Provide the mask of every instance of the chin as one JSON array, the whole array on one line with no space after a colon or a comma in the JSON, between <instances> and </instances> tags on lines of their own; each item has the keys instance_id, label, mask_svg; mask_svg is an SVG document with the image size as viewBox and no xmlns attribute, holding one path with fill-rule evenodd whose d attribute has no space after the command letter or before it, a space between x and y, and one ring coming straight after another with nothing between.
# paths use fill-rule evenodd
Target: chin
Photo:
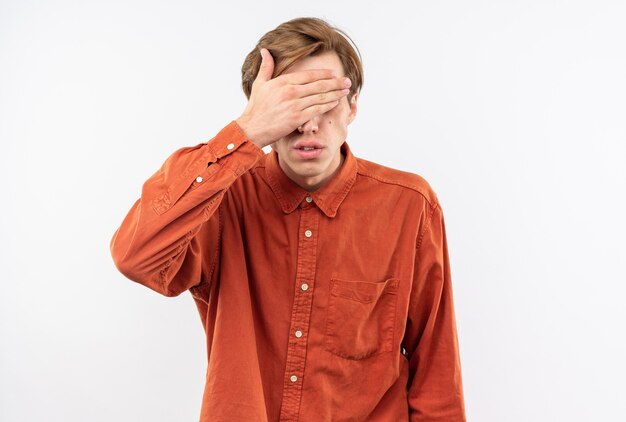
<instances>
[{"instance_id":1,"label":"chin","mask_svg":"<svg viewBox=\"0 0 626 422\"><path fill-rule=\"evenodd\" d=\"M301 176L312 177L316 176L321 175L323 166L319 163L315 164L308 163L304 163L304 164L297 166L293 169L297 174Z\"/></svg>"}]
</instances>

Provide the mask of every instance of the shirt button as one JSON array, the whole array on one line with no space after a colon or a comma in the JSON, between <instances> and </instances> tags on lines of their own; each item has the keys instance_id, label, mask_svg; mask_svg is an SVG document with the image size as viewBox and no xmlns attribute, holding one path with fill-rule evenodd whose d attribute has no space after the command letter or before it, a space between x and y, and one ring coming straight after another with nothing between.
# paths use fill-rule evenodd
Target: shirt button
<instances>
[{"instance_id":1,"label":"shirt button","mask_svg":"<svg viewBox=\"0 0 626 422\"><path fill-rule=\"evenodd\" d=\"M298 379L297 376L293 375L290 378L291 382L294 382L294 384L297 380Z\"/></svg>"},{"instance_id":2,"label":"shirt button","mask_svg":"<svg viewBox=\"0 0 626 422\"><path fill-rule=\"evenodd\" d=\"M303 334L302 331L298 330L295 332L295 336L298 338L301 338Z\"/></svg>"},{"instance_id":3,"label":"shirt button","mask_svg":"<svg viewBox=\"0 0 626 422\"><path fill-rule=\"evenodd\" d=\"M307 203L311 203L313 200L313 198L309 196L308 195L305 199Z\"/></svg>"},{"instance_id":4,"label":"shirt button","mask_svg":"<svg viewBox=\"0 0 626 422\"><path fill-rule=\"evenodd\" d=\"M304 233L307 238L309 238L313 235L312 234L311 230L306 230L305 233Z\"/></svg>"},{"instance_id":5,"label":"shirt button","mask_svg":"<svg viewBox=\"0 0 626 422\"><path fill-rule=\"evenodd\" d=\"M308 286L309 287L307 283L303 283L301 286L301 289L304 291L308 290Z\"/></svg>"},{"instance_id":6,"label":"shirt button","mask_svg":"<svg viewBox=\"0 0 626 422\"><path fill-rule=\"evenodd\" d=\"M196 182L201 183L203 180L204 179L200 176L199 175L196 179Z\"/></svg>"},{"instance_id":7,"label":"shirt button","mask_svg":"<svg viewBox=\"0 0 626 422\"><path fill-rule=\"evenodd\" d=\"M231 150L236 146L232 143L231 143L227 145L227 149L230 150Z\"/></svg>"}]
</instances>

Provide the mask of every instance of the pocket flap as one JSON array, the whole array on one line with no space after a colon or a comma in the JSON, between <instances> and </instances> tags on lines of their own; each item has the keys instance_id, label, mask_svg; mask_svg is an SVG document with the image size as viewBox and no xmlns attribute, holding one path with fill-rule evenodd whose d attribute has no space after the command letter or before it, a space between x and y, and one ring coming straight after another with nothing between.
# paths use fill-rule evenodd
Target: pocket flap
<instances>
[{"instance_id":1,"label":"pocket flap","mask_svg":"<svg viewBox=\"0 0 626 422\"><path fill-rule=\"evenodd\" d=\"M400 280L391 278L383 282L353 281L348 281L336 279L331 279L331 294L337 296L365 303L369 303L374 301L383 294L396 294L398 289L399 281Z\"/></svg>"}]
</instances>

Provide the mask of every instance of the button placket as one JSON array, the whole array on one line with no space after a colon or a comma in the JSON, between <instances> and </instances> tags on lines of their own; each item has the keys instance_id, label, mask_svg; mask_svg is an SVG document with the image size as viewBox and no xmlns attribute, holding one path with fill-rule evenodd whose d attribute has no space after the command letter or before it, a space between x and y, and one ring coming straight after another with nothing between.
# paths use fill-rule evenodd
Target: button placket
<instances>
[{"instance_id":1,"label":"button placket","mask_svg":"<svg viewBox=\"0 0 626 422\"><path fill-rule=\"evenodd\" d=\"M319 208L306 206L298 209L300 220L298 231L298 243L296 277L294 281L294 288L295 294L291 317L289 338L285 371L285 378L280 416L280 420L297 420L299 414L306 357L307 351L308 335L313 297L310 291L314 288L315 271L317 259L317 231L321 212Z\"/></svg>"}]
</instances>

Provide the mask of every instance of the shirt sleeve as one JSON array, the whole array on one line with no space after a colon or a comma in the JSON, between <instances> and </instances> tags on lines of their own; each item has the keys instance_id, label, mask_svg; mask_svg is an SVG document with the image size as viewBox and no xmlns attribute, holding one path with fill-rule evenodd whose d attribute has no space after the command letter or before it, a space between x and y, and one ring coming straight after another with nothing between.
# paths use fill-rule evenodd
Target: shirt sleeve
<instances>
[{"instance_id":1,"label":"shirt sleeve","mask_svg":"<svg viewBox=\"0 0 626 422\"><path fill-rule=\"evenodd\" d=\"M429 210L430 215L426 220L424 229L420 233L416 246L416 259L405 341L409 362L408 403L411 422L428 421L466 422L459 349L455 318L448 251L443 213L438 201Z\"/></svg>"},{"instance_id":2,"label":"shirt sleeve","mask_svg":"<svg viewBox=\"0 0 626 422\"><path fill-rule=\"evenodd\" d=\"M166 296L176 296L201 282L203 277L203 268L210 268L214 264L206 260L216 259L216 253L219 248L219 215L216 211L227 190L235 180L250 169L264 154L260 148L247 139L236 122L232 121L211 140L194 146L181 148L170 155L158 171L143 184L140 198L133 205L110 241L110 250L116 267L125 276Z\"/></svg>"}]
</instances>

